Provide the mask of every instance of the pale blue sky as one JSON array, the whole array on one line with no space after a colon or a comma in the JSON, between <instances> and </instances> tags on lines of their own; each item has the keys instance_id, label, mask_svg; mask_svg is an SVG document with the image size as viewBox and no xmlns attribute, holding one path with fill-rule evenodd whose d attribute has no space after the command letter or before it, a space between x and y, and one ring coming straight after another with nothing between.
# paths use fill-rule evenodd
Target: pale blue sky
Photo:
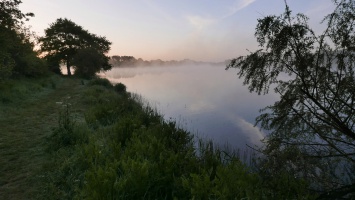
<instances>
[{"instance_id":1,"label":"pale blue sky","mask_svg":"<svg viewBox=\"0 0 355 200\"><path fill-rule=\"evenodd\" d=\"M284 0L100 0L23 0L20 9L24 12L32 12L36 15L28 23L36 33L42 37L46 28L58 18L67 18L82 26L90 32L98 35L105 36L113 43L109 55L129 55L147 60L157 59L172 60L191 59L205 61L222 61L247 53L246 49L253 50L257 48L254 32L258 18L273 14L277 15L283 12L285 7ZM300 12L310 17L311 25L320 31L322 26L318 25L324 16L332 11L333 7L331 0L288 0L289 5L294 14Z\"/></svg>"}]
</instances>

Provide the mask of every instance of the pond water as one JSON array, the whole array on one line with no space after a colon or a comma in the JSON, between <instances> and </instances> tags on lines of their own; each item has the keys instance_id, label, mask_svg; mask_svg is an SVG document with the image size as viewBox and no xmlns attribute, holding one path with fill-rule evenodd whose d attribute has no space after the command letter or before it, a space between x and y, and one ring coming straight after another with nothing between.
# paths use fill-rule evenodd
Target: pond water
<instances>
[{"instance_id":1,"label":"pond water","mask_svg":"<svg viewBox=\"0 0 355 200\"><path fill-rule=\"evenodd\" d=\"M238 79L237 71L235 69L225 70L225 66L206 65L190 66L180 66L138 67L114 68L110 71L106 72L105 75L111 82L116 83L120 82L126 85L129 92L140 94L168 120L171 119L177 121L178 125L186 129L201 138L207 139L211 139L216 143L220 145L228 145L233 148L239 148L244 149L247 145L261 145L260 141L266 134L257 127L254 127L255 119L259 114L259 109L272 104L276 99L276 95L269 94L263 97L248 91L247 86L243 86L242 80Z\"/></svg>"}]
</instances>

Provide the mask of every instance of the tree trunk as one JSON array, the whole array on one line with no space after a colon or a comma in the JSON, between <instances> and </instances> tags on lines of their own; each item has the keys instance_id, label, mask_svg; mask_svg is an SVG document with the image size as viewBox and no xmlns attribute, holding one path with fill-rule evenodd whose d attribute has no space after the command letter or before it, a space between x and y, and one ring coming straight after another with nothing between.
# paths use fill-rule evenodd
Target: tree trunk
<instances>
[{"instance_id":1,"label":"tree trunk","mask_svg":"<svg viewBox=\"0 0 355 200\"><path fill-rule=\"evenodd\" d=\"M70 65L69 61L67 59L66 65L67 63L67 75L70 76L71 76Z\"/></svg>"}]
</instances>

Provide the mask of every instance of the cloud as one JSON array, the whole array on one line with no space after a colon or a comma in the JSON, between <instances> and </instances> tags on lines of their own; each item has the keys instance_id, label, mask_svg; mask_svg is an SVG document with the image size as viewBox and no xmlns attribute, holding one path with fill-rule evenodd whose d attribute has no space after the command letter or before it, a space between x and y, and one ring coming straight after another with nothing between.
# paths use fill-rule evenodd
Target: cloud
<instances>
[{"instance_id":1,"label":"cloud","mask_svg":"<svg viewBox=\"0 0 355 200\"><path fill-rule=\"evenodd\" d=\"M187 16L186 18L190 24L191 25L197 29L200 30L206 28L206 27L211 25L217 20L209 18L205 18L200 16L194 15L196 16Z\"/></svg>"},{"instance_id":2,"label":"cloud","mask_svg":"<svg viewBox=\"0 0 355 200\"><path fill-rule=\"evenodd\" d=\"M231 6L227 7L227 14L223 15L222 18L209 18L203 17L196 15L191 15L186 17L186 18L191 25L200 30L213 24L223 19L233 15L239 11L245 8L257 0L236 0Z\"/></svg>"},{"instance_id":3,"label":"cloud","mask_svg":"<svg viewBox=\"0 0 355 200\"><path fill-rule=\"evenodd\" d=\"M229 8L229 12L222 18L225 18L233 15L239 11L240 10L241 10L251 4L255 1L257 0L238 0Z\"/></svg>"}]
</instances>

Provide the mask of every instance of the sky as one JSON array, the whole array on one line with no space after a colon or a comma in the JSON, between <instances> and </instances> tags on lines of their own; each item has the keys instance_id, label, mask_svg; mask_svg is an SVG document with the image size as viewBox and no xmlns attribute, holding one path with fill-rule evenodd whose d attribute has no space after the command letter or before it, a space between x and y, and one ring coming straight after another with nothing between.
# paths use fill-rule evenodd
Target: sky
<instances>
[{"instance_id":1,"label":"sky","mask_svg":"<svg viewBox=\"0 0 355 200\"><path fill-rule=\"evenodd\" d=\"M112 43L109 55L127 55L146 60L160 59L165 60L180 60L187 59L216 62L224 61L245 54L258 48L254 35L257 19L270 15L279 15L284 11L285 5L284 0L99 0L23 0L20 9L24 12L32 12L36 15L27 23L36 34L43 37L45 29L59 18L68 18L90 32L107 38ZM323 25L320 23L324 16L332 11L334 7L331 0L288 0L287 2L294 14L299 13L306 14L310 19L310 26L320 33Z\"/></svg>"}]
</instances>

